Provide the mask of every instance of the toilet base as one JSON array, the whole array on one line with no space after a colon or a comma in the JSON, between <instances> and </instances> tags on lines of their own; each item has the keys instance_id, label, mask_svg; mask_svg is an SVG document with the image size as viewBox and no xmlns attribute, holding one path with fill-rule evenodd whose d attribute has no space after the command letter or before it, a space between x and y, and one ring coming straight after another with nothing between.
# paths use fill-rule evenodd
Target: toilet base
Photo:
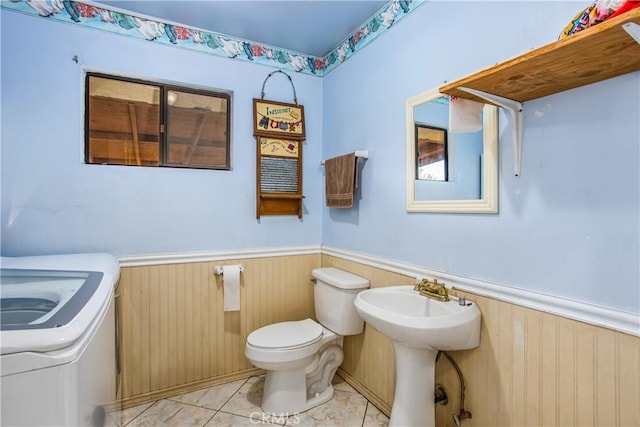
<instances>
[{"instance_id":1,"label":"toilet base","mask_svg":"<svg viewBox=\"0 0 640 427\"><path fill-rule=\"evenodd\" d=\"M305 368L285 371L268 371L266 375L262 400L261 405L262 410L266 413L278 416L286 416L305 411L322 404L333 398L334 394L334 390L331 384L322 392L317 395L307 399L306 386L306 377Z\"/></svg>"},{"instance_id":2,"label":"toilet base","mask_svg":"<svg viewBox=\"0 0 640 427\"><path fill-rule=\"evenodd\" d=\"M290 358L284 358L277 352L270 352L247 346L245 353L252 364L266 371L261 407L264 413L280 417L294 414L305 411L329 401L334 395L332 380L337 369L343 361L342 338L329 330L324 329L321 342L314 344L320 347L312 347L313 352L306 351L305 357L295 359L286 354Z\"/></svg>"}]
</instances>

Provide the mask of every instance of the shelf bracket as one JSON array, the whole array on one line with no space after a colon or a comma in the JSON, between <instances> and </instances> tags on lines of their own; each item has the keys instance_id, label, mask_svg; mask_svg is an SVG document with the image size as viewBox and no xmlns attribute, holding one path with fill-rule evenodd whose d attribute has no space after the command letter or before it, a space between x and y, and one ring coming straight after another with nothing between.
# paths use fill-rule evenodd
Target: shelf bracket
<instances>
[{"instance_id":1,"label":"shelf bracket","mask_svg":"<svg viewBox=\"0 0 640 427\"><path fill-rule=\"evenodd\" d=\"M520 176L522 147L523 129L523 106L520 102L499 96L474 89L462 87L458 87L457 89L470 93L488 101L503 108L509 112L511 117L511 123L513 139L513 154L515 177Z\"/></svg>"},{"instance_id":2,"label":"shelf bracket","mask_svg":"<svg viewBox=\"0 0 640 427\"><path fill-rule=\"evenodd\" d=\"M634 22L629 22L622 25L623 29L639 44L640 44L640 25Z\"/></svg>"}]
</instances>

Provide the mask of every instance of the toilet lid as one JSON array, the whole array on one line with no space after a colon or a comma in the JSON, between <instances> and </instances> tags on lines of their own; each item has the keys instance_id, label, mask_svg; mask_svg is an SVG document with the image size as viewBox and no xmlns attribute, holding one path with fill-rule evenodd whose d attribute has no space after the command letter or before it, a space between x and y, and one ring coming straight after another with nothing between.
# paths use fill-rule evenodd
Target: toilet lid
<instances>
[{"instance_id":1,"label":"toilet lid","mask_svg":"<svg viewBox=\"0 0 640 427\"><path fill-rule=\"evenodd\" d=\"M273 349L299 347L311 344L317 341L321 338L323 329L321 325L311 319L304 319L306 320L283 322L273 324L257 329L248 336L247 342L254 347L269 348Z\"/></svg>"}]
</instances>

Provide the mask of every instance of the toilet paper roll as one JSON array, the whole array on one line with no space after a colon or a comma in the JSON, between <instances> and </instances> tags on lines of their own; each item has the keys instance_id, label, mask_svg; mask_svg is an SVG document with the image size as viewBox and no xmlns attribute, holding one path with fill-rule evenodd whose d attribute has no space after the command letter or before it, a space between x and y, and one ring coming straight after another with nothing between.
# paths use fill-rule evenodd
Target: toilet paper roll
<instances>
[{"instance_id":1,"label":"toilet paper roll","mask_svg":"<svg viewBox=\"0 0 640 427\"><path fill-rule=\"evenodd\" d=\"M224 311L240 311L240 273L241 265L228 265L222 267L223 271L223 281L224 285L223 289Z\"/></svg>"}]
</instances>

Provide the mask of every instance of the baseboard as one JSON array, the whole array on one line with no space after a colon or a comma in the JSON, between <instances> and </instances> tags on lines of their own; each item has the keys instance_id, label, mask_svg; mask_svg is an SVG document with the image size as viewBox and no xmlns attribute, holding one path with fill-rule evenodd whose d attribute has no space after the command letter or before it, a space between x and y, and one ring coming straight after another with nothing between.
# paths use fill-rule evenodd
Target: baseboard
<instances>
[{"instance_id":1,"label":"baseboard","mask_svg":"<svg viewBox=\"0 0 640 427\"><path fill-rule=\"evenodd\" d=\"M369 390L368 388L361 383L354 377L340 367L337 371L337 373L340 377L357 391L368 400L382 412L388 417L390 417L391 411L391 407L380 398Z\"/></svg>"},{"instance_id":2,"label":"baseboard","mask_svg":"<svg viewBox=\"0 0 640 427\"><path fill-rule=\"evenodd\" d=\"M216 377L180 385L160 390L124 398L120 402L120 409L124 409L144 403L175 396L205 388L222 384L263 374L264 370L256 368L250 369L222 375Z\"/></svg>"}]
</instances>

